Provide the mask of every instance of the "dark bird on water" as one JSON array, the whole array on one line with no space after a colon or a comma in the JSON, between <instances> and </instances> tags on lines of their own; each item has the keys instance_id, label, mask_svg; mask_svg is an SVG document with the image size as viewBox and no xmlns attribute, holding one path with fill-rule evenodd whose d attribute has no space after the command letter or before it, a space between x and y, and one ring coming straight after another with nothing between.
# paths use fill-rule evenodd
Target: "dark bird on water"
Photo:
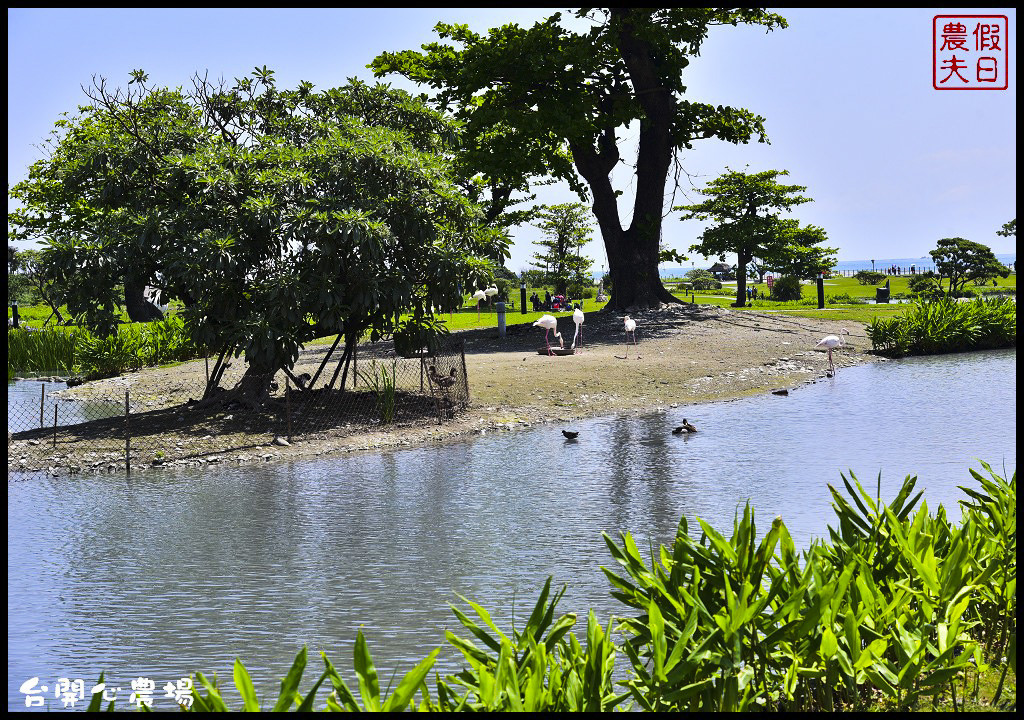
<instances>
[{"instance_id":1,"label":"dark bird on water","mask_svg":"<svg viewBox=\"0 0 1024 720\"><path fill-rule=\"evenodd\" d=\"M691 424L684 418L682 422L682 425L672 430L673 434L688 434L697 432L696 427Z\"/></svg>"},{"instance_id":2,"label":"dark bird on water","mask_svg":"<svg viewBox=\"0 0 1024 720\"><path fill-rule=\"evenodd\" d=\"M564 437L571 440L577 438L580 432L575 431L561 430Z\"/></svg>"}]
</instances>

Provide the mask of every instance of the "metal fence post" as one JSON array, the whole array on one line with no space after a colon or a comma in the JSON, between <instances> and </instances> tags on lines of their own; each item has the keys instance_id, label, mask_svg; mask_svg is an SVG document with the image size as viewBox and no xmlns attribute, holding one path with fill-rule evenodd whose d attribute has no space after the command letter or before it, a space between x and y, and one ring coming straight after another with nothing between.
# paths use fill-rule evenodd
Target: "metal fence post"
<instances>
[{"instance_id":1,"label":"metal fence post","mask_svg":"<svg viewBox=\"0 0 1024 720\"><path fill-rule=\"evenodd\" d=\"M127 387L125 390L125 450L126 472L130 477L130 447L129 402L129 390Z\"/></svg>"},{"instance_id":2,"label":"metal fence post","mask_svg":"<svg viewBox=\"0 0 1024 720\"><path fill-rule=\"evenodd\" d=\"M287 429L287 439L290 444L292 441L292 428L290 408L290 381L286 374L286 407Z\"/></svg>"},{"instance_id":3,"label":"metal fence post","mask_svg":"<svg viewBox=\"0 0 1024 720\"><path fill-rule=\"evenodd\" d=\"M44 412L45 390L45 383L41 383L41 389L40 412L40 429L44 428Z\"/></svg>"},{"instance_id":4,"label":"metal fence post","mask_svg":"<svg viewBox=\"0 0 1024 720\"><path fill-rule=\"evenodd\" d=\"M53 435L53 447L56 447L57 428L58 416L57 418L58 412L57 404L55 401L54 410Z\"/></svg>"}]
</instances>

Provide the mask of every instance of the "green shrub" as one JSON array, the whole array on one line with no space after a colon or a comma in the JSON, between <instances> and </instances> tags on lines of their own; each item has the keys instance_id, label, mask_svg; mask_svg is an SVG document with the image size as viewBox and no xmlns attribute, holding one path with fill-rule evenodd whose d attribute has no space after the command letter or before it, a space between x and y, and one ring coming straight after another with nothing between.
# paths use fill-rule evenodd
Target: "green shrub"
<instances>
[{"instance_id":1,"label":"green shrub","mask_svg":"<svg viewBox=\"0 0 1024 720\"><path fill-rule=\"evenodd\" d=\"M122 374L125 370L186 360L201 356L202 350L193 343L186 333L181 318L170 316L158 322L121 325L112 336L100 338L79 327L56 327L33 331L10 329L8 336L8 364L16 372L48 372L108 376Z\"/></svg>"},{"instance_id":2,"label":"green shrub","mask_svg":"<svg viewBox=\"0 0 1024 720\"><path fill-rule=\"evenodd\" d=\"M684 274L692 290L699 292L706 292L721 289L722 285L707 269L693 269Z\"/></svg>"},{"instance_id":3,"label":"green shrub","mask_svg":"<svg viewBox=\"0 0 1024 720\"><path fill-rule=\"evenodd\" d=\"M847 293L831 295L826 297L826 304L832 305L839 304L864 304L865 302L864 298L851 296Z\"/></svg>"},{"instance_id":4,"label":"green shrub","mask_svg":"<svg viewBox=\"0 0 1024 720\"><path fill-rule=\"evenodd\" d=\"M854 278L856 278L861 285L877 285L884 281L887 276L885 273L865 270L861 270L854 274Z\"/></svg>"},{"instance_id":5,"label":"green shrub","mask_svg":"<svg viewBox=\"0 0 1024 720\"><path fill-rule=\"evenodd\" d=\"M730 538L698 518L701 531L691 534L685 517L680 520L673 543L643 557L630 533L603 537L615 564L603 570L623 610L605 630L589 612L585 645L572 634L577 615L555 611L565 589L552 595L549 578L524 625L507 633L499 630L484 607L462 597L476 615L451 607L469 638L447 630L446 639L466 660L462 670L435 680L436 696L425 682L441 648L437 648L382 694L377 671L361 631L357 634L353 663L359 693L352 692L324 654L325 669L306 696L298 692L308 653L303 647L283 681L273 709L313 710L318 689L326 682L334 689L326 702L328 710L515 711L609 711L630 702L640 709L663 712L764 710L777 712L860 711L866 704L901 711L919 708L922 700L949 690L954 702L979 693L966 684L967 673L987 671L986 659L1008 655L1007 671L1015 664L1016 590L1016 475L1006 481L983 462L988 478L971 469L981 488L961 488L968 496L960 522L952 523L941 505L931 514L909 475L890 504L881 500L881 475L872 494L853 475L842 475L842 490L828 484L836 519L827 536L799 553L781 517L761 536L749 504L735 517ZM229 710L217 682L197 672L191 711ZM235 660L234 681L245 710L260 710L259 696L242 662ZM620 651L628 662L625 675L614 671ZM102 693L95 693L89 710L101 710Z\"/></svg>"},{"instance_id":6,"label":"green shrub","mask_svg":"<svg viewBox=\"0 0 1024 720\"><path fill-rule=\"evenodd\" d=\"M894 357L1012 347L1016 346L1016 302L1007 298L980 298L971 302L960 302L945 298L937 301L919 303L898 316L886 319L875 317L868 325L867 332L875 352Z\"/></svg>"},{"instance_id":7,"label":"green shrub","mask_svg":"<svg viewBox=\"0 0 1024 720\"><path fill-rule=\"evenodd\" d=\"M802 288L799 278L792 276L782 276L774 281L771 290L770 299L774 301L781 302L800 301L802 298Z\"/></svg>"},{"instance_id":8,"label":"green shrub","mask_svg":"<svg viewBox=\"0 0 1024 720\"><path fill-rule=\"evenodd\" d=\"M9 373L51 373L70 374L74 372L79 360L77 349L87 335L85 331L78 328L58 327L51 327L38 330L30 330L22 328L8 330L8 359Z\"/></svg>"}]
</instances>

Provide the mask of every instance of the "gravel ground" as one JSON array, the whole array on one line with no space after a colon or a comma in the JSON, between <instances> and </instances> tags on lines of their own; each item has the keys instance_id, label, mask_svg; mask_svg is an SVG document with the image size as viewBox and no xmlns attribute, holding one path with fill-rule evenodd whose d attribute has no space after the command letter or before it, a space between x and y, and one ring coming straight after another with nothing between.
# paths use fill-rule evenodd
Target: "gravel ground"
<instances>
[{"instance_id":1,"label":"gravel ground","mask_svg":"<svg viewBox=\"0 0 1024 720\"><path fill-rule=\"evenodd\" d=\"M200 432L210 447L201 457L175 450L188 447L174 430L159 438L165 454L161 465L256 462L441 442L470 434L512 430L538 424L620 413L641 413L669 407L742 397L783 388L790 390L825 377L828 357L813 347L825 334L838 334L839 323L750 311L737 312L717 307L684 305L637 313L636 345L626 342L622 314L589 313L582 327L582 342L577 354L548 356L545 351L543 330L529 325L511 325L502 339L495 328L464 331L471 406L443 426L433 422L401 422L387 427L351 426L295 438L290 446L275 446L265 432L246 438L243 430L219 431L215 425L188 428L192 439ZM63 392L78 399L107 395L129 383L135 393L148 394L168 404L181 404L195 394L194 380L204 361L169 368L147 370L120 378L92 382ZM111 443L111 448L93 447L89 459L48 451L46 439L9 440L9 468L52 472L123 469L123 440ZM852 325L847 346L832 353L839 374L843 367L882 359L870 354L863 326ZM565 347L570 347L575 328L570 316L558 320Z\"/></svg>"}]
</instances>

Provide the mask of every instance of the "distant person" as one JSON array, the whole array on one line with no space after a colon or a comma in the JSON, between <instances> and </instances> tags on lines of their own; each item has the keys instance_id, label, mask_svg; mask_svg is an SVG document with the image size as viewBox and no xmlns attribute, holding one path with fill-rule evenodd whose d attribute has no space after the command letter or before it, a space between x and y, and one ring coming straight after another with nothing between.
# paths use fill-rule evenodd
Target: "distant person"
<instances>
[{"instance_id":1,"label":"distant person","mask_svg":"<svg viewBox=\"0 0 1024 720\"><path fill-rule=\"evenodd\" d=\"M551 312L552 306L552 297L550 291L546 290L545 295L544 309Z\"/></svg>"}]
</instances>

